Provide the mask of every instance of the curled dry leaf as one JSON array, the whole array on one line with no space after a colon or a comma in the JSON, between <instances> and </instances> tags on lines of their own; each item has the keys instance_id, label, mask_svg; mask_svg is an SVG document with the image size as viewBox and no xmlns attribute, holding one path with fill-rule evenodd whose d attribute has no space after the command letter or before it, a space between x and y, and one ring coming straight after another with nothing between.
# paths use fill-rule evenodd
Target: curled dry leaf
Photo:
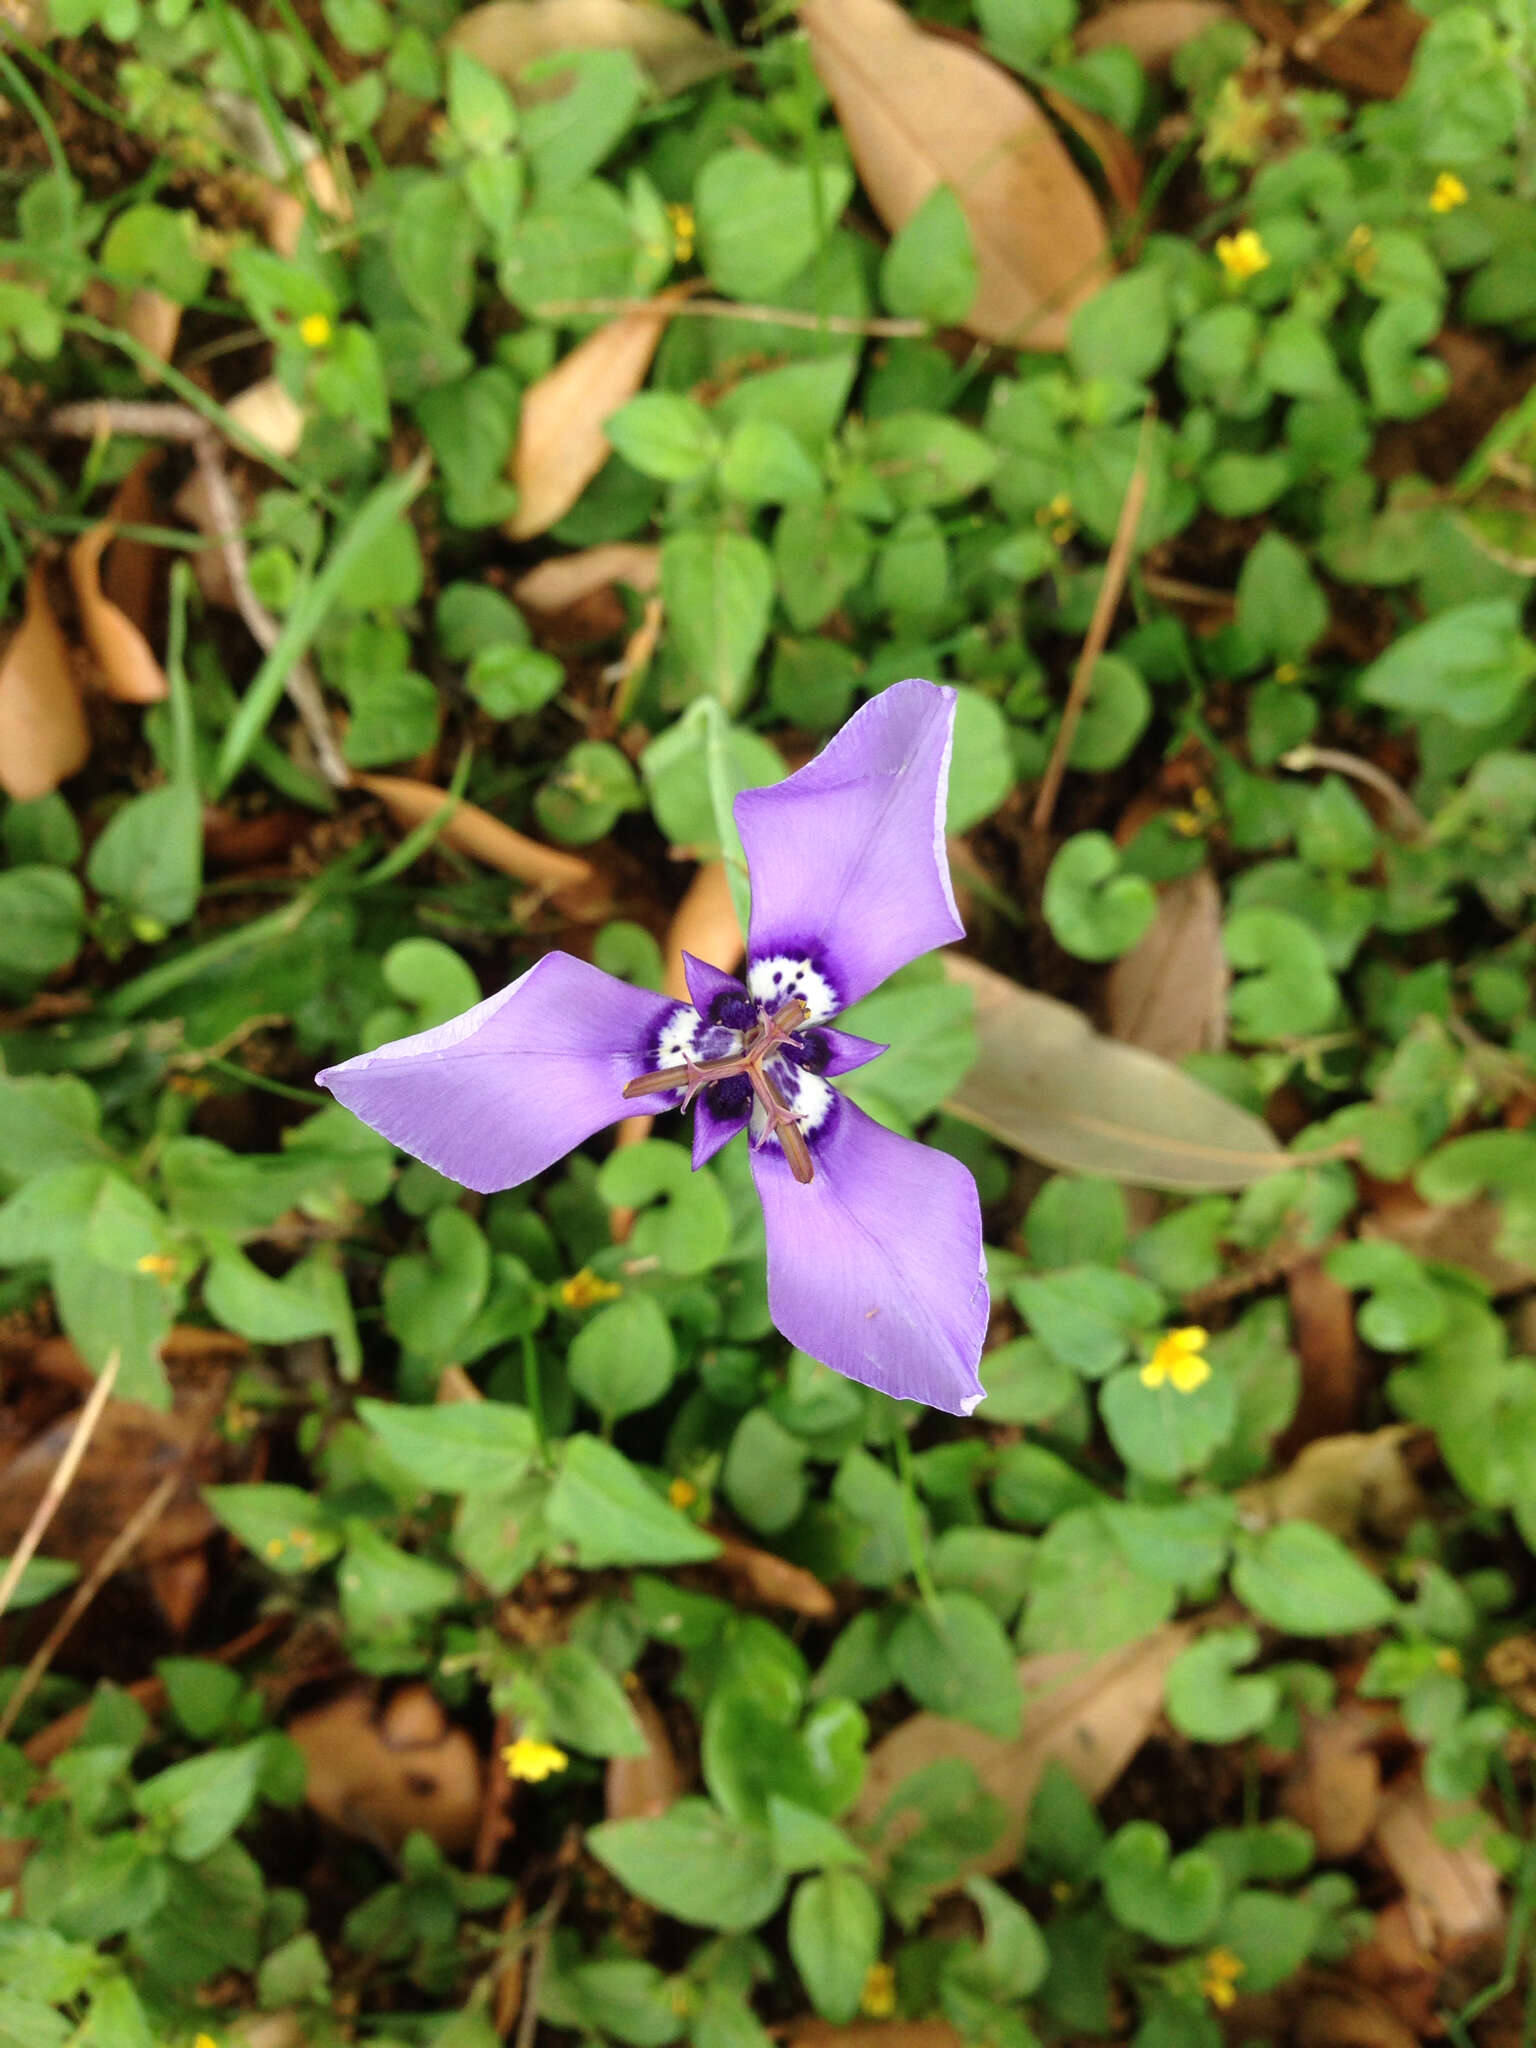
<instances>
[{"instance_id":1,"label":"curled dry leaf","mask_svg":"<svg viewBox=\"0 0 1536 2048\"><path fill-rule=\"evenodd\" d=\"M660 577L660 548L652 543L612 542L552 557L524 574L512 587L512 595L523 609L545 615L559 614L618 582L646 595L656 590Z\"/></svg>"},{"instance_id":2,"label":"curled dry leaf","mask_svg":"<svg viewBox=\"0 0 1536 2048\"><path fill-rule=\"evenodd\" d=\"M1175 1063L1193 1053L1223 1048L1226 1036L1226 1005L1230 978L1221 941L1222 897L1210 869L1202 868L1159 889L1155 919L1142 939L1111 968L1105 986L1106 1019L1111 1037Z\"/></svg>"},{"instance_id":3,"label":"curled dry leaf","mask_svg":"<svg viewBox=\"0 0 1536 2048\"><path fill-rule=\"evenodd\" d=\"M49 794L86 764L90 750L89 732L67 644L51 607L43 565L35 561L28 578L23 619L0 657L0 786L14 802L27 802Z\"/></svg>"},{"instance_id":4,"label":"curled dry leaf","mask_svg":"<svg viewBox=\"0 0 1536 2048\"><path fill-rule=\"evenodd\" d=\"M295 453L301 441L306 421L305 412L276 378L267 377L248 387L230 400L226 408L228 414L250 439L275 456L286 458Z\"/></svg>"},{"instance_id":5,"label":"curled dry leaf","mask_svg":"<svg viewBox=\"0 0 1536 2048\"><path fill-rule=\"evenodd\" d=\"M286 1731L306 1757L308 1804L324 1819L392 1856L413 1829L422 1829L450 1856L463 1854L475 1840L482 1795L483 1762L469 1734L452 1724L427 1686L415 1685L404 1688L379 1715L369 1690L355 1689L289 1721Z\"/></svg>"},{"instance_id":6,"label":"curled dry leaf","mask_svg":"<svg viewBox=\"0 0 1536 2048\"><path fill-rule=\"evenodd\" d=\"M1388 1791L1372 1840L1404 1889L1411 1928L1420 1945L1441 1956L1449 1949L1472 1944L1501 1928L1505 1916L1498 1873L1481 1849L1472 1844L1451 1849L1439 1840L1437 1823L1459 1811L1431 1798L1416 1770L1405 1774Z\"/></svg>"},{"instance_id":7,"label":"curled dry leaf","mask_svg":"<svg viewBox=\"0 0 1536 2048\"><path fill-rule=\"evenodd\" d=\"M105 693L121 701L144 704L162 701L169 691L165 674L140 626L104 593L101 558L115 538L115 523L106 519L81 536L69 551L69 568L79 610L81 629L100 670Z\"/></svg>"},{"instance_id":8,"label":"curled dry leaf","mask_svg":"<svg viewBox=\"0 0 1536 2048\"><path fill-rule=\"evenodd\" d=\"M151 627L156 591L163 559L159 548L118 531L101 561L101 584L104 595L146 637ZM152 450L137 462L121 482L109 506L106 518L117 528L154 524L159 514L148 480L160 461L160 451Z\"/></svg>"},{"instance_id":9,"label":"curled dry leaf","mask_svg":"<svg viewBox=\"0 0 1536 2048\"><path fill-rule=\"evenodd\" d=\"M173 356L179 335L183 309L179 303L151 287L138 287L129 293L120 324L130 336L161 361L169 362Z\"/></svg>"},{"instance_id":10,"label":"curled dry leaf","mask_svg":"<svg viewBox=\"0 0 1536 2048\"><path fill-rule=\"evenodd\" d=\"M479 807L461 800L440 834L444 843L514 878L553 891L579 888L595 879L595 871L588 860L544 845L510 828ZM378 798L396 824L409 829L434 816L449 799L447 793L434 785L404 777L357 774L353 783Z\"/></svg>"},{"instance_id":11,"label":"curled dry leaf","mask_svg":"<svg viewBox=\"0 0 1536 2048\"><path fill-rule=\"evenodd\" d=\"M641 387L669 316L670 305L695 287L685 283L659 295L650 305L625 313L596 330L527 390L523 398L510 472L520 503L505 529L512 539L525 539L546 531L569 510L612 452L602 424Z\"/></svg>"},{"instance_id":12,"label":"curled dry leaf","mask_svg":"<svg viewBox=\"0 0 1536 2048\"><path fill-rule=\"evenodd\" d=\"M1105 281L1108 263L1106 226L1095 197L1036 103L1017 81L976 51L925 32L894 0L800 0L817 71L833 103L865 188L887 229L899 231L940 183L952 188L969 224L978 270L978 289L963 325L986 340L1041 350L1059 349L1066 340L1071 311Z\"/></svg>"},{"instance_id":13,"label":"curled dry leaf","mask_svg":"<svg viewBox=\"0 0 1536 2048\"><path fill-rule=\"evenodd\" d=\"M849 1821L858 1834L867 1835L903 1782L940 1758L958 1757L974 1765L984 1789L1001 1802L1008 1816L997 1838L951 1878L956 1889L973 1873L992 1874L1013 1864L1024 1846L1029 1810L1045 1766L1053 1760L1065 1768L1091 1800L1098 1800L1116 1781L1161 1718L1165 1673L1196 1633L1189 1623L1168 1624L1135 1643L1091 1659L1072 1653L1052 1653L1023 1660L1019 1667L1025 1705L1020 1735L1005 1741L970 1725L922 1711L893 1730L871 1751L865 1783ZM873 1846L875 1860L882 1863L899 1843L902 1817Z\"/></svg>"},{"instance_id":14,"label":"curled dry leaf","mask_svg":"<svg viewBox=\"0 0 1536 2048\"><path fill-rule=\"evenodd\" d=\"M1419 2048L1421 2036L1402 2021L1383 2001L1360 1987L1341 1983L1309 1992L1295 2018L1292 2037L1296 2048Z\"/></svg>"},{"instance_id":15,"label":"curled dry leaf","mask_svg":"<svg viewBox=\"0 0 1536 2048\"><path fill-rule=\"evenodd\" d=\"M810 1619L826 1621L835 1618L838 1604L829 1589L811 1572L721 1529L712 1529L722 1547L713 1569L732 1583L738 1598L785 1609Z\"/></svg>"},{"instance_id":16,"label":"curled dry leaf","mask_svg":"<svg viewBox=\"0 0 1536 2048\"><path fill-rule=\"evenodd\" d=\"M1127 135L1110 120L1074 100L1053 85L1041 83L1041 97L1062 125L1071 130L1094 158L1113 197L1123 214L1133 215L1139 205L1144 181L1141 158Z\"/></svg>"},{"instance_id":17,"label":"curled dry leaf","mask_svg":"<svg viewBox=\"0 0 1536 2048\"><path fill-rule=\"evenodd\" d=\"M809 2015L789 2021L786 2037L791 2048L963 2048L963 2036L946 2021L938 2019L873 2021L859 2020L843 2026Z\"/></svg>"},{"instance_id":18,"label":"curled dry leaf","mask_svg":"<svg viewBox=\"0 0 1536 2048\"><path fill-rule=\"evenodd\" d=\"M1367 1538L1390 1544L1399 1542L1428 1505L1404 1454L1416 1431L1400 1423L1362 1434L1347 1433L1310 1442L1283 1473L1240 1489L1237 1495L1247 1526L1257 1527L1289 1520L1308 1520L1347 1541Z\"/></svg>"},{"instance_id":19,"label":"curled dry leaf","mask_svg":"<svg viewBox=\"0 0 1536 2048\"><path fill-rule=\"evenodd\" d=\"M1075 36L1076 48L1085 53L1108 47L1126 48L1149 71L1164 69L1178 50L1216 23L1232 18L1232 11L1218 0L1117 0L1080 25Z\"/></svg>"},{"instance_id":20,"label":"curled dry leaf","mask_svg":"<svg viewBox=\"0 0 1536 2048\"><path fill-rule=\"evenodd\" d=\"M1282 1440L1282 1456L1316 1439L1335 1438L1359 1418L1362 1391L1363 1361L1356 1329L1353 1301L1348 1289L1329 1274L1320 1256L1301 1260L1287 1271L1286 1280L1296 1348L1302 1365L1302 1383L1297 1411Z\"/></svg>"},{"instance_id":21,"label":"curled dry leaf","mask_svg":"<svg viewBox=\"0 0 1536 2048\"><path fill-rule=\"evenodd\" d=\"M1267 1125L1149 1052L1099 1036L1078 1010L1012 982L962 955L945 955L947 976L974 991L977 1061L945 1107L1001 1141L1060 1170L1102 1175L1149 1187L1186 1191L1245 1187L1289 1163Z\"/></svg>"},{"instance_id":22,"label":"curled dry leaf","mask_svg":"<svg viewBox=\"0 0 1536 2048\"><path fill-rule=\"evenodd\" d=\"M1278 1799L1283 1812L1313 1833L1319 1859L1332 1860L1354 1856L1364 1845L1375 1827L1382 1801L1381 1764L1371 1745L1396 1718L1390 1711L1361 1701L1347 1701L1326 1715L1306 1716L1301 1762L1282 1787Z\"/></svg>"},{"instance_id":23,"label":"curled dry leaf","mask_svg":"<svg viewBox=\"0 0 1536 2048\"><path fill-rule=\"evenodd\" d=\"M558 80L533 83L519 78L527 66L554 54L596 49L628 49L662 96L671 96L704 79L730 69L739 61L732 52L683 15L651 0L492 0L463 14L445 38L448 47L461 49L516 88L524 102L561 90Z\"/></svg>"},{"instance_id":24,"label":"curled dry leaf","mask_svg":"<svg viewBox=\"0 0 1536 2048\"><path fill-rule=\"evenodd\" d=\"M684 1791L684 1776L664 1720L650 1696L638 1684L628 1692L629 1702L646 1740L646 1749L641 1755L612 1757L605 1768L605 1815L608 1820L654 1817L668 1810Z\"/></svg>"}]
</instances>

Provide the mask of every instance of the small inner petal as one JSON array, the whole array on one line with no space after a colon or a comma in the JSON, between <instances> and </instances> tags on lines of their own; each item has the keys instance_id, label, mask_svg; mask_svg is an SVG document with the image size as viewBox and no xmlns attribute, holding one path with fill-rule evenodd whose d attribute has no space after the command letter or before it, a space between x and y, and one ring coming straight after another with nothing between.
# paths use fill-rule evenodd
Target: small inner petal
<instances>
[{"instance_id":1,"label":"small inner petal","mask_svg":"<svg viewBox=\"0 0 1536 2048\"><path fill-rule=\"evenodd\" d=\"M752 962L746 980L753 996L770 1013L797 998L806 1005L810 1025L828 1021L841 1006L838 993L817 962L807 957L784 954L775 954Z\"/></svg>"}]
</instances>

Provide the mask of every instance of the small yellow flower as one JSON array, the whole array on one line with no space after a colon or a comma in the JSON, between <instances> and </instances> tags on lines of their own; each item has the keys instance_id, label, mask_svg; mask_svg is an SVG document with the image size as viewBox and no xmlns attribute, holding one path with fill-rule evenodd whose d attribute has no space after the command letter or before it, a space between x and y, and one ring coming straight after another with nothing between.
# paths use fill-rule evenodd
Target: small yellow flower
<instances>
[{"instance_id":1,"label":"small yellow flower","mask_svg":"<svg viewBox=\"0 0 1536 2048\"><path fill-rule=\"evenodd\" d=\"M218 2044L214 2037L204 2032L200 2032L195 2039L194 2048L218 2048Z\"/></svg>"},{"instance_id":2,"label":"small yellow flower","mask_svg":"<svg viewBox=\"0 0 1536 2048\"><path fill-rule=\"evenodd\" d=\"M668 1499L673 1507L684 1512L699 1499L699 1489L686 1477L678 1476L671 1480L668 1490Z\"/></svg>"},{"instance_id":3,"label":"small yellow flower","mask_svg":"<svg viewBox=\"0 0 1536 2048\"><path fill-rule=\"evenodd\" d=\"M1216 256L1230 279L1240 284L1270 266L1271 258L1259 234L1251 228L1244 228L1234 235L1218 237L1215 247Z\"/></svg>"},{"instance_id":4,"label":"small yellow flower","mask_svg":"<svg viewBox=\"0 0 1536 2048\"><path fill-rule=\"evenodd\" d=\"M1191 1393L1210 1377L1211 1369L1203 1354L1208 1338L1207 1330L1197 1326L1188 1326L1170 1332L1159 1341L1149 1362L1141 1368L1140 1379L1144 1386L1154 1389L1167 1382L1179 1393Z\"/></svg>"},{"instance_id":5,"label":"small yellow flower","mask_svg":"<svg viewBox=\"0 0 1536 2048\"><path fill-rule=\"evenodd\" d=\"M152 1254L142 1255L136 1262L136 1271L142 1274L161 1279L168 1279L174 1276L177 1270L177 1260L168 1254Z\"/></svg>"},{"instance_id":6,"label":"small yellow flower","mask_svg":"<svg viewBox=\"0 0 1536 2048\"><path fill-rule=\"evenodd\" d=\"M1434 1661L1439 1670L1454 1677L1459 1677L1463 1669L1462 1660L1458 1652L1451 1646L1442 1646L1435 1651Z\"/></svg>"},{"instance_id":7,"label":"small yellow flower","mask_svg":"<svg viewBox=\"0 0 1536 2048\"><path fill-rule=\"evenodd\" d=\"M582 1310L616 1299L622 1294L622 1287L618 1283L601 1278L585 1267L561 1284L559 1291L561 1301L569 1309Z\"/></svg>"},{"instance_id":8,"label":"small yellow flower","mask_svg":"<svg viewBox=\"0 0 1536 2048\"><path fill-rule=\"evenodd\" d=\"M675 260L679 263L686 263L692 259L696 238L696 221L692 207L684 203L668 204L666 211L673 230Z\"/></svg>"},{"instance_id":9,"label":"small yellow flower","mask_svg":"<svg viewBox=\"0 0 1536 2048\"><path fill-rule=\"evenodd\" d=\"M1215 1948L1204 1957L1202 1967L1201 1991L1221 2011L1230 2008L1236 2001L1238 1994L1235 1987L1236 1980L1245 1973L1245 1966L1237 1956L1225 1948Z\"/></svg>"},{"instance_id":10,"label":"small yellow flower","mask_svg":"<svg viewBox=\"0 0 1536 2048\"><path fill-rule=\"evenodd\" d=\"M264 1547L265 1553L269 1559L276 1560L282 1556L286 1546L283 1538L276 1535L268 1539Z\"/></svg>"},{"instance_id":11,"label":"small yellow flower","mask_svg":"<svg viewBox=\"0 0 1536 2048\"><path fill-rule=\"evenodd\" d=\"M332 325L328 317L320 313L310 313L300 321L298 330L301 341L310 349L317 350L324 348L331 341L333 333Z\"/></svg>"},{"instance_id":12,"label":"small yellow flower","mask_svg":"<svg viewBox=\"0 0 1536 2048\"><path fill-rule=\"evenodd\" d=\"M896 2006L894 1971L886 1962L877 1962L868 1969L861 1996L860 2011L865 2017L880 2019L892 2017Z\"/></svg>"},{"instance_id":13,"label":"small yellow flower","mask_svg":"<svg viewBox=\"0 0 1536 2048\"><path fill-rule=\"evenodd\" d=\"M1372 229L1362 222L1353 229L1345 245L1345 252L1352 264L1358 277L1365 281L1375 268L1379 259L1379 253L1373 245Z\"/></svg>"},{"instance_id":14,"label":"small yellow flower","mask_svg":"<svg viewBox=\"0 0 1536 2048\"><path fill-rule=\"evenodd\" d=\"M1448 171L1441 171L1437 177L1428 201L1430 210L1438 214L1448 213L1466 202L1469 196L1468 189L1459 177Z\"/></svg>"},{"instance_id":15,"label":"small yellow flower","mask_svg":"<svg viewBox=\"0 0 1536 2048\"><path fill-rule=\"evenodd\" d=\"M1276 667L1273 676L1275 682L1284 685L1293 684L1299 680L1301 672L1299 666L1292 662L1283 662Z\"/></svg>"},{"instance_id":16,"label":"small yellow flower","mask_svg":"<svg viewBox=\"0 0 1536 2048\"><path fill-rule=\"evenodd\" d=\"M565 1770L570 1762L567 1754L557 1746L525 1736L521 1736L502 1750L502 1758L510 1778L531 1783L541 1782L553 1774Z\"/></svg>"}]
</instances>

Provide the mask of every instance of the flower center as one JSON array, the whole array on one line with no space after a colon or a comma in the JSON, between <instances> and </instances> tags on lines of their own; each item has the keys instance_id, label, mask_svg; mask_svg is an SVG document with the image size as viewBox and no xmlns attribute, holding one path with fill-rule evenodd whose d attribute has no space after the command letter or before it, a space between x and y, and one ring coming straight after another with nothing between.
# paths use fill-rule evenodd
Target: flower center
<instances>
[{"instance_id":1,"label":"flower center","mask_svg":"<svg viewBox=\"0 0 1536 2048\"><path fill-rule=\"evenodd\" d=\"M637 1077L626 1085L622 1093L627 1100L682 1089L685 1109L701 1089L742 1077L764 1117L759 1143L776 1134L796 1180L804 1186L815 1177L811 1155L796 1112L790 1106L768 1066L778 1054L801 1050L797 1033L810 1016L808 1005L797 996L771 1013L757 1005L755 1020L740 1035L739 1050L726 1056L699 1060L686 1057L683 1063Z\"/></svg>"}]
</instances>

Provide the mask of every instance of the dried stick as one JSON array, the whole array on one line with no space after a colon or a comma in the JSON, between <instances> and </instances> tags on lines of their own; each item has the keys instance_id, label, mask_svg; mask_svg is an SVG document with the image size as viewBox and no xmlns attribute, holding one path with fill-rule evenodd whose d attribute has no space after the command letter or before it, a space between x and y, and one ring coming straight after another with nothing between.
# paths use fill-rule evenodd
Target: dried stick
<instances>
[{"instance_id":1,"label":"dried stick","mask_svg":"<svg viewBox=\"0 0 1536 2048\"><path fill-rule=\"evenodd\" d=\"M42 424L47 432L90 440L117 433L151 439L192 443L209 430L208 423L189 406L171 401L143 401L116 399L92 399L64 404L53 409Z\"/></svg>"},{"instance_id":2,"label":"dried stick","mask_svg":"<svg viewBox=\"0 0 1536 2048\"><path fill-rule=\"evenodd\" d=\"M80 1411L71 1437L0 1580L0 1616L3 1616L26 1567L36 1551L73 1478L112 1391L121 1363L121 1352L114 1349Z\"/></svg>"},{"instance_id":3,"label":"dried stick","mask_svg":"<svg viewBox=\"0 0 1536 2048\"><path fill-rule=\"evenodd\" d=\"M1370 787L1378 793L1410 838L1422 841L1430 836L1432 827L1393 778L1374 763L1347 751L1304 743L1281 756L1281 765L1292 772L1303 773L1315 768L1331 770Z\"/></svg>"},{"instance_id":4,"label":"dried stick","mask_svg":"<svg viewBox=\"0 0 1536 2048\"><path fill-rule=\"evenodd\" d=\"M108 1579L116 1572L162 1514L184 1478L184 1465L166 1474L115 1537L71 1597L69 1603L32 1658L0 1714L0 1743L7 1739L25 1705L45 1675L55 1655Z\"/></svg>"},{"instance_id":5,"label":"dried stick","mask_svg":"<svg viewBox=\"0 0 1536 2048\"><path fill-rule=\"evenodd\" d=\"M280 626L259 600L251 584L239 508L223 466L222 448L216 436L205 427L193 440L193 453L206 490L209 511L238 611L263 652L269 654L279 638ZM320 686L306 659L294 662L285 679L285 689L304 726L322 774L333 788L349 788L351 777L326 710Z\"/></svg>"},{"instance_id":6,"label":"dried stick","mask_svg":"<svg viewBox=\"0 0 1536 2048\"><path fill-rule=\"evenodd\" d=\"M591 316L615 316L639 312L665 313L668 318L686 317L727 318L758 324L772 324L799 330L878 338L923 338L933 331L930 323L917 319L880 317L864 319L707 298L674 301L649 298L595 297L546 302L536 309L540 318L555 319Z\"/></svg>"},{"instance_id":7,"label":"dried stick","mask_svg":"<svg viewBox=\"0 0 1536 2048\"><path fill-rule=\"evenodd\" d=\"M550 1944L570 1889L571 1873L568 1867L561 1871L532 1935L523 1990L523 2002L518 2021L515 2048L532 2048L537 2034L539 2018L539 2001Z\"/></svg>"},{"instance_id":8,"label":"dried stick","mask_svg":"<svg viewBox=\"0 0 1536 2048\"><path fill-rule=\"evenodd\" d=\"M1048 829L1067 763L1067 759L1085 705L1095 667L1104 647L1124 588L1147 489L1148 474L1147 443L1154 410L1149 406L1143 417L1141 443L1122 506L1087 633L1072 678L1052 752L1032 811L1031 826L1041 836Z\"/></svg>"}]
</instances>

